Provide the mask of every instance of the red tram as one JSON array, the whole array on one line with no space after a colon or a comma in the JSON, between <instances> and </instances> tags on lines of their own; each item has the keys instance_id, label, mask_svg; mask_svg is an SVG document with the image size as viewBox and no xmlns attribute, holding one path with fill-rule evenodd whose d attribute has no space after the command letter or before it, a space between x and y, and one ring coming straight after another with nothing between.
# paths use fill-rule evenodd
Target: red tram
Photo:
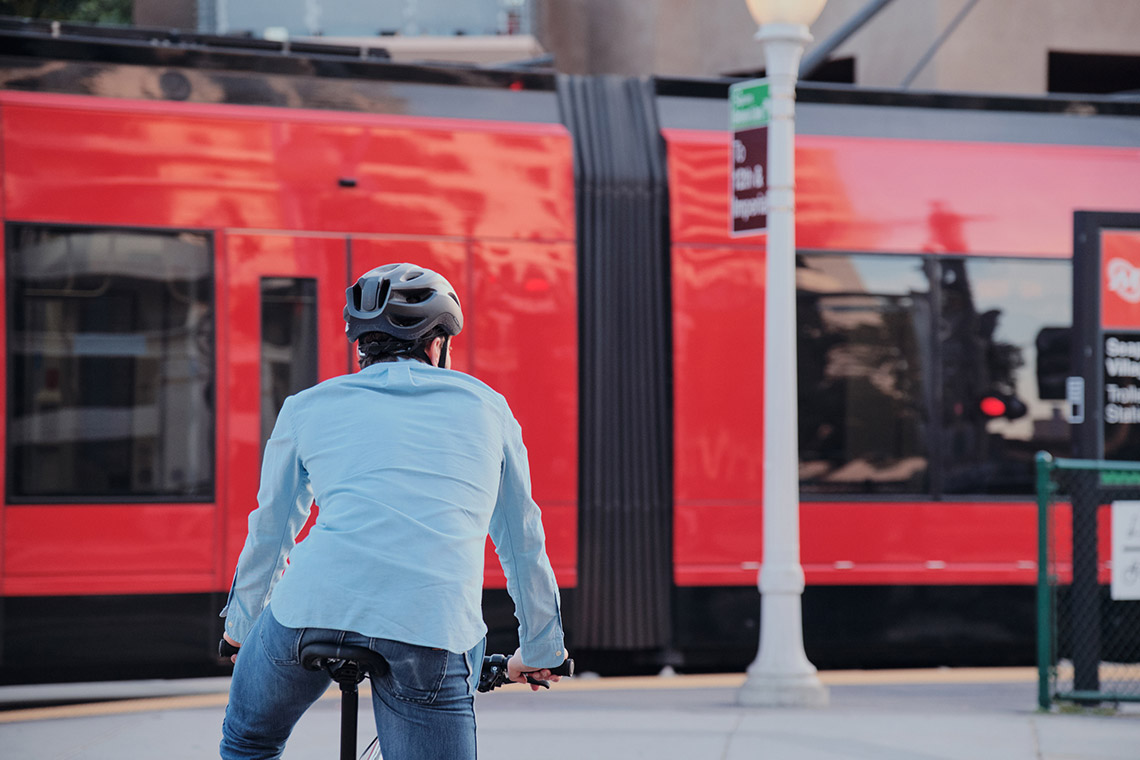
<instances>
[{"instance_id":1,"label":"red tram","mask_svg":"<svg viewBox=\"0 0 1140 760\"><path fill-rule=\"evenodd\" d=\"M4 500L0 505L0 680L209 673L221 609L256 497L260 450L284 395L354 368L339 312L345 287L356 274L385 262L408 259L443 272L458 288L468 320L454 347L455 365L504 393L523 426L555 571L564 589L570 649L592 669L742 668L755 653L760 606L755 586L761 546L764 238L729 237L726 82L580 80L521 71L399 66L355 50L263 48L215 38L150 39L68 26L61 35L22 21L0 27L0 125L5 307L1 312ZM1033 660L1033 586L1036 576L1032 454L1069 451L1060 382L1066 374L1074 210L1140 210L1140 106L1106 99L1017 99L878 92L805 84L799 89L797 159L801 524L807 654L819 667L1023 663ZM492 638L507 641L513 625L497 561L488 555L486 608Z\"/></svg>"}]
</instances>

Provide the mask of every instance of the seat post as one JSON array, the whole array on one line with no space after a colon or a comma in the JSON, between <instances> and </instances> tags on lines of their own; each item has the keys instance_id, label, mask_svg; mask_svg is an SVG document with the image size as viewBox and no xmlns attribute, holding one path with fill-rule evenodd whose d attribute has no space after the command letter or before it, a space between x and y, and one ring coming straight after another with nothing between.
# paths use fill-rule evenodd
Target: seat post
<instances>
[{"instance_id":1,"label":"seat post","mask_svg":"<svg viewBox=\"0 0 1140 760\"><path fill-rule=\"evenodd\" d=\"M344 660L333 671L332 675L341 688L341 760L356 760L356 741L357 715L359 711L360 693L357 686L365 675L364 670L360 668L360 663L354 660Z\"/></svg>"},{"instance_id":2,"label":"seat post","mask_svg":"<svg viewBox=\"0 0 1140 760\"><path fill-rule=\"evenodd\" d=\"M339 670L336 677L342 693L341 716L341 760L355 760L356 750L356 740L358 716L358 703L357 670L356 663L350 662L343 665ZM347 669L353 671L350 678L340 677Z\"/></svg>"}]
</instances>

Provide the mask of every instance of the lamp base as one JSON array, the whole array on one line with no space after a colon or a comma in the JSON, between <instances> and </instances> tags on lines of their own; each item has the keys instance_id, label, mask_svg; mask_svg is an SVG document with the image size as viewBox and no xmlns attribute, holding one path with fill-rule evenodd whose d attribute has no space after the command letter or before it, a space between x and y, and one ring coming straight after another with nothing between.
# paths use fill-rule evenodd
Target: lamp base
<instances>
[{"instance_id":1,"label":"lamp base","mask_svg":"<svg viewBox=\"0 0 1140 760\"><path fill-rule=\"evenodd\" d=\"M737 703L744 706L765 707L826 707L829 703L829 691L820 681L815 673L776 676L770 675L755 675L750 673L737 695Z\"/></svg>"}]
</instances>

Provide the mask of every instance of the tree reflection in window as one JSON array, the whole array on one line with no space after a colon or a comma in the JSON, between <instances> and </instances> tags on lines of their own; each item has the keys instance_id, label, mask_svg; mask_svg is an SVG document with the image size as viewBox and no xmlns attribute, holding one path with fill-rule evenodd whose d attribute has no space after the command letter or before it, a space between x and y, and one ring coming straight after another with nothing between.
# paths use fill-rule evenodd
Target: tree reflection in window
<instances>
[{"instance_id":1,"label":"tree reflection in window","mask_svg":"<svg viewBox=\"0 0 1140 760\"><path fill-rule=\"evenodd\" d=\"M881 492L920 493L928 489L927 414L930 380L929 343L930 289L921 258L904 256L816 256L797 259L800 472L801 490L810 493Z\"/></svg>"},{"instance_id":2,"label":"tree reflection in window","mask_svg":"<svg viewBox=\"0 0 1140 760\"><path fill-rule=\"evenodd\" d=\"M187 499L204 501L213 497L214 447L214 351L212 257L209 238L202 234L42 227L10 224L7 230L9 419L8 424L9 496L25 500Z\"/></svg>"},{"instance_id":3,"label":"tree reflection in window","mask_svg":"<svg viewBox=\"0 0 1140 760\"><path fill-rule=\"evenodd\" d=\"M1049 261L965 258L940 259L941 313L939 336L942 358L941 450L944 475L942 491L948 494L1032 494L1034 485L1034 455L1041 450L1067 452L1070 428L1062 416L1062 401L1056 393L1040 387L1038 350L1043 338L1071 324L1071 267L1068 261Z\"/></svg>"}]
</instances>

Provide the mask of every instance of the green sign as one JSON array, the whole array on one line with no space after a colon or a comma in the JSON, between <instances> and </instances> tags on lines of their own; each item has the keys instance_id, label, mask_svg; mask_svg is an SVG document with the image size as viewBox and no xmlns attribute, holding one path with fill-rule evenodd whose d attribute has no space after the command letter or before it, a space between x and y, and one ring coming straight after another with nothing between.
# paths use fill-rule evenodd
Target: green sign
<instances>
[{"instance_id":1,"label":"green sign","mask_svg":"<svg viewBox=\"0 0 1140 760\"><path fill-rule=\"evenodd\" d=\"M764 78L731 84L729 92L731 129L738 131L768 126L770 119L769 83Z\"/></svg>"},{"instance_id":2,"label":"green sign","mask_svg":"<svg viewBox=\"0 0 1140 760\"><path fill-rule=\"evenodd\" d=\"M768 127L770 119L769 85L766 79L741 82L730 86L729 98L732 139L730 162L730 234L734 236L756 234L766 232L768 207L767 188Z\"/></svg>"}]
</instances>

